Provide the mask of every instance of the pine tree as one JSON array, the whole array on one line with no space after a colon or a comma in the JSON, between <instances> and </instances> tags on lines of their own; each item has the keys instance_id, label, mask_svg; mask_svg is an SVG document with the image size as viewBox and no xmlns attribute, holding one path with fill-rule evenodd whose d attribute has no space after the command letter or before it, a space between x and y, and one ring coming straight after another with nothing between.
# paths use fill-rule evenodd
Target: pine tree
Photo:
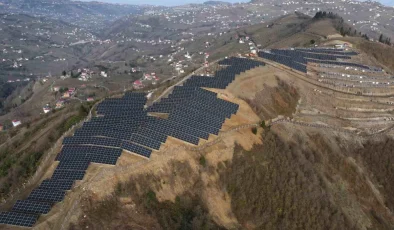
<instances>
[{"instance_id":1,"label":"pine tree","mask_svg":"<svg viewBox=\"0 0 394 230\"><path fill-rule=\"evenodd\" d=\"M381 34L379 38L379 42L383 43L383 34Z\"/></svg>"}]
</instances>

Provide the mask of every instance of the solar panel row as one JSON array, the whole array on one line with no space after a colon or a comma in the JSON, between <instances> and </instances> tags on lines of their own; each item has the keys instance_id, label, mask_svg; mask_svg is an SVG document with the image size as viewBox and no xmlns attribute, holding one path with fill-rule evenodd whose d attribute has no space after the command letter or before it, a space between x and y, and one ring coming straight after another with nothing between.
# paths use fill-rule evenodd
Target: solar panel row
<instances>
[{"instance_id":1,"label":"solar panel row","mask_svg":"<svg viewBox=\"0 0 394 230\"><path fill-rule=\"evenodd\" d=\"M63 191L71 189L74 183L74 180L60 180L50 179L46 179L40 184L39 188L42 189L63 190Z\"/></svg>"},{"instance_id":2,"label":"solar panel row","mask_svg":"<svg viewBox=\"0 0 394 230\"><path fill-rule=\"evenodd\" d=\"M306 63L316 63L335 66L340 66L355 67L370 70L379 70L379 68L366 66L362 64L340 61L346 59L352 59L350 57L358 54L355 52L345 52L340 50L326 49L321 48L319 49L297 49L287 50L274 49L267 51L263 51L259 52L259 57L265 58L273 61L287 66L293 69L306 73L307 71Z\"/></svg>"},{"instance_id":3,"label":"solar panel row","mask_svg":"<svg viewBox=\"0 0 394 230\"><path fill-rule=\"evenodd\" d=\"M28 198L26 199L31 200L54 203L59 202L63 200L65 195L65 191L57 190L38 189L34 189L28 197Z\"/></svg>"},{"instance_id":4,"label":"solar panel row","mask_svg":"<svg viewBox=\"0 0 394 230\"><path fill-rule=\"evenodd\" d=\"M46 214L50 211L51 207L51 204L43 202L39 202L32 200L18 200L14 205L12 209L12 211L16 212L20 212L36 214Z\"/></svg>"},{"instance_id":5,"label":"solar panel row","mask_svg":"<svg viewBox=\"0 0 394 230\"><path fill-rule=\"evenodd\" d=\"M138 145L125 141L123 142L122 143L122 148L130 152L135 153L142 156L149 158L152 152L152 150L148 149Z\"/></svg>"},{"instance_id":6,"label":"solar panel row","mask_svg":"<svg viewBox=\"0 0 394 230\"><path fill-rule=\"evenodd\" d=\"M20 226L28 227L32 227L36 222L38 218L38 216L29 214L13 212L1 212L0 215L0 224L6 224Z\"/></svg>"}]
</instances>

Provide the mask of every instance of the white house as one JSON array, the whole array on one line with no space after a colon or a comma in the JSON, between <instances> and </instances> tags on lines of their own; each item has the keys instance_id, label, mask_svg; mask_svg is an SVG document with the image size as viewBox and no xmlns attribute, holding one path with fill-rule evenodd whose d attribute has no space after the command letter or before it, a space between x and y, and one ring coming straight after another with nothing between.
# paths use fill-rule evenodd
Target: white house
<instances>
[{"instance_id":1,"label":"white house","mask_svg":"<svg viewBox=\"0 0 394 230\"><path fill-rule=\"evenodd\" d=\"M20 120L14 120L12 121L13 127L14 127L18 126L22 124Z\"/></svg>"}]
</instances>

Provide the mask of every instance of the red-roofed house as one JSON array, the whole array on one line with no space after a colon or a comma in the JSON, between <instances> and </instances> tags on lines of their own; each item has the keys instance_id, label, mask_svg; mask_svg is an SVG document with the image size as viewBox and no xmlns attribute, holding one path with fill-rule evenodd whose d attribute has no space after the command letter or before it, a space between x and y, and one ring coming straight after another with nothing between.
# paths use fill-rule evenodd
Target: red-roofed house
<instances>
[{"instance_id":1,"label":"red-roofed house","mask_svg":"<svg viewBox=\"0 0 394 230\"><path fill-rule=\"evenodd\" d=\"M136 89L140 89L144 87L144 86L140 80L136 80L133 84L133 87Z\"/></svg>"}]
</instances>

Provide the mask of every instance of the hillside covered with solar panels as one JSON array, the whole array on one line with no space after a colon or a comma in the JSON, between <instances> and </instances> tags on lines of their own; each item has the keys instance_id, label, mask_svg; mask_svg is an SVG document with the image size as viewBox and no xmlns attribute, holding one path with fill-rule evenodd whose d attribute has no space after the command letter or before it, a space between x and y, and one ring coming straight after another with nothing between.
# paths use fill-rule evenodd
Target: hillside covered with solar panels
<instances>
[{"instance_id":1,"label":"hillside covered with solar panels","mask_svg":"<svg viewBox=\"0 0 394 230\"><path fill-rule=\"evenodd\" d=\"M94 115L64 139L51 167L38 185L11 203L9 209L0 213L0 226L15 227L31 227L39 229L73 229L181 229L243 229L274 229L279 226L284 229L328 229L333 226L337 229L390 229L394 224L391 212L394 206L391 196L393 174L389 163L394 160L392 153L394 122L392 101L394 78L393 72L359 49L349 46L338 48L328 42L318 47L259 49L256 55L234 55L210 64L211 72L195 72L151 98L152 92L133 91L106 98L95 105Z\"/></svg>"}]
</instances>

